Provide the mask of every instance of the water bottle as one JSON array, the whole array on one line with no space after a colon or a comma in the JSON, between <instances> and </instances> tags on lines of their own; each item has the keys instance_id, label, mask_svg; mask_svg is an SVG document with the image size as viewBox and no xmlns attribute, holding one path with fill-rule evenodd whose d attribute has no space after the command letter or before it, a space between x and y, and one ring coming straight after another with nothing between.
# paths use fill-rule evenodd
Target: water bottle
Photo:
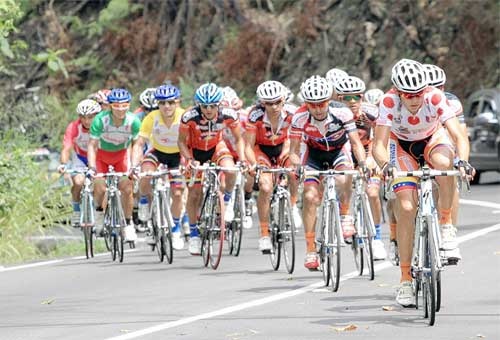
<instances>
[{"instance_id":1,"label":"water bottle","mask_svg":"<svg viewBox=\"0 0 500 340\"><path fill-rule=\"evenodd\" d=\"M149 221L149 207L148 200L147 196L141 196L139 201L138 212L138 217L140 221L146 222L148 219Z\"/></svg>"}]
</instances>

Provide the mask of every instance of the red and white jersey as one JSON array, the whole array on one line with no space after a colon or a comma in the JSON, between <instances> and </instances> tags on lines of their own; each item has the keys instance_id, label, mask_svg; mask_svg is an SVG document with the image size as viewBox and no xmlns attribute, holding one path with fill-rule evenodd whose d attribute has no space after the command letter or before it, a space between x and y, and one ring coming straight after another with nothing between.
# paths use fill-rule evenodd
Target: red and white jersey
<instances>
[{"instance_id":1,"label":"red and white jersey","mask_svg":"<svg viewBox=\"0 0 500 340\"><path fill-rule=\"evenodd\" d=\"M349 140L347 134L352 131L356 131L356 127L352 111L346 107L335 107L329 106L327 117L321 121L314 119L307 109L305 104L298 109L293 117L290 134L290 139L295 139L304 140L306 144L309 148L318 149L324 151L329 151L341 149Z\"/></svg>"},{"instance_id":2,"label":"red and white jersey","mask_svg":"<svg viewBox=\"0 0 500 340\"><path fill-rule=\"evenodd\" d=\"M458 97L453 94L448 92L444 92L447 100L449 104L453 109L460 123L465 123L465 119L463 111L463 107Z\"/></svg>"},{"instance_id":3,"label":"red and white jersey","mask_svg":"<svg viewBox=\"0 0 500 340\"><path fill-rule=\"evenodd\" d=\"M69 124L66 129L63 140L63 146L71 146L74 150L76 154L82 156L86 158L87 154L88 145L90 137L89 133L89 129L85 129L81 122L79 118Z\"/></svg>"},{"instance_id":4,"label":"red and white jersey","mask_svg":"<svg viewBox=\"0 0 500 340\"><path fill-rule=\"evenodd\" d=\"M376 124L378 125L391 127L391 132L399 139L409 141L414 141L426 139L436 132L443 125L445 121L456 116L455 111L449 104L443 92L436 88L430 86L425 89L423 103L420 109L414 115L410 113L402 103L396 90L392 89L385 94L382 98L379 107L379 117Z\"/></svg>"}]
</instances>

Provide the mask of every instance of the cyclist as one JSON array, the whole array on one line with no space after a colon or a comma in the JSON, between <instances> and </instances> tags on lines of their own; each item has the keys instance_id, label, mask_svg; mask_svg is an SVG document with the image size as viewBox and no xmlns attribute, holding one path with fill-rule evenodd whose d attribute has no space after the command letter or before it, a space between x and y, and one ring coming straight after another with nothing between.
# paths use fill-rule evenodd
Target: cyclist
<instances>
[{"instance_id":1,"label":"cyclist","mask_svg":"<svg viewBox=\"0 0 500 340\"><path fill-rule=\"evenodd\" d=\"M110 106L107 98L111 91L112 90L106 89L101 89L96 92L89 95L87 99L92 99L96 101L100 104L101 108L102 111L109 110Z\"/></svg>"},{"instance_id":2,"label":"cyclist","mask_svg":"<svg viewBox=\"0 0 500 340\"><path fill-rule=\"evenodd\" d=\"M353 76L348 76L336 82L335 89L339 100L347 105L353 113L357 129L366 154L366 165L370 168L372 173L367 188L367 194L369 199L376 232L372 245L373 249L373 256L374 260L383 260L387 255L384 245L381 239L381 214L382 208L379 196L380 186L380 178L377 173L377 166L372 156L372 129L378 116L378 107L370 103L362 102L363 94L366 88L364 81L357 77ZM357 160L354 154L353 157L354 165L357 166Z\"/></svg>"},{"instance_id":3,"label":"cyclist","mask_svg":"<svg viewBox=\"0 0 500 340\"><path fill-rule=\"evenodd\" d=\"M138 117L129 111L131 98L131 95L128 90L120 88L112 89L107 99L110 104L110 110L103 111L95 117L92 123L90 131L90 139L88 147L88 154L89 176L93 176L96 172L101 173L107 173L110 165L114 167L114 171L119 172L125 172L129 171L129 156L128 149L131 143L135 143L137 139L141 123ZM125 241L135 241L137 237L134 227L131 221L133 204L132 187L132 182L127 178L122 178L118 186L122 196L122 201L127 225L124 230L125 232ZM96 180L94 187L94 194L96 205L96 226L102 228L103 214L103 205L105 202L105 182L101 180Z\"/></svg>"},{"instance_id":4,"label":"cyclist","mask_svg":"<svg viewBox=\"0 0 500 340\"><path fill-rule=\"evenodd\" d=\"M156 88L147 88L139 95L139 100L141 104L133 113L137 115L141 121L152 111L159 109L157 100L155 96Z\"/></svg>"},{"instance_id":5,"label":"cyclist","mask_svg":"<svg viewBox=\"0 0 500 340\"><path fill-rule=\"evenodd\" d=\"M252 108L247 121L245 137L245 152L252 169L257 165L262 165L270 168L278 166L285 167L291 165L288 157L290 148L289 131L294 111L287 111L284 107L286 94L286 88L279 81L266 81L259 85L256 92L258 97L258 104ZM268 254L272 248L269 232L269 214L270 208L269 204L273 189L273 176L269 173L262 173L259 182L259 191L257 201L257 207L260 225L259 250ZM294 220L301 219L296 205L298 186L295 176L290 176L291 201ZM248 200L251 196L254 177L249 175L245 196Z\"/></svg>"},{"instance_id":6,"label":"cyclist","mask_svg":"<svg viewBox=\"0 0 500 340\"><path fill-rule=\"evenodd\" d=\"M426 71L428 85L433 86L443 91L444 91L444 86L446 82L446 75L443 69L435 65L429 64L423 64ZM463 107L458 97L453 94L448 92L444 92L447 100L448 100L449 104L454 110L460 124L464 138L468 138L467 128L465 122L465 117L463 111ZM452 210L452 216L453 224L456 225L458 218L459 192L458 187L454 195ZM457 258L461 258L460 254L456 250L454 255L453 253L452 256Z\"/></svg>"},{"instance_id":7,"label":"cyclist","mask_svg":"<svg viewBox=\"0 0 500 340\"><path fill-rule=\"evenodd\" d=\"M195 106L183 114L179 130L178 146L181 154L185 159L188 168L195 167L208 161L212 161L224 167L234 167L234 160L222 137L222 133L225 127L229 127L235 137L236 149L240 161L245 165L244 144L241 134L241 129L236 111L232 109L220 107L220 103L223 97L223 90L214 83L205 83L198 88L195 93ZM190 229L189 252L193 255L199 255L201 251L201 242L197 226L197 211L201 205L202 193L201 182L198 177L196 183L188 189L188 197L186 208L189 217ZM235 172L226 172L224 189L225 221L233 221L234 215L232 194L236 177Z\"/></svg>"},{"instance_id":8,"label":"cyclist","mask_svg":"<svg viewBox=\"0 0 500 340\"><path fill-rule=\"evenodd\" d=\"M468 163L469 147L468 143L463 137L454 110L448 105L444 93L438 89L428 86L424 67L418 62L403 58L392 67L392 82L395 87L383 96L380 105L380 115L376 123L373 153L375 159L384 174L390 176L393 170L414 170L418 168L421 157L435 169L446 170L453 168L454 148L449 136L453 139L456 145L461 167L469 173L472 169ZM397 178L392 185L395 194L394 211L397 222L397 242L399 250L401 277L401 284L395 300L404 307L414 304L414 299L410 273L416 210L416 178ZM451 208L453 195L456 186L454 177L438 177L440 217L440 226L442 234L442 247L446 250L451 250L457 247L455 231L451 218ZM443 126L448 130L447 134Z\"/></svg>"},{"instance_id":9,"label":"cyclist","mask_svg":"<svg viewBox=\"0 0 500 340\"><path fill-rule=\"evenodd\" d=\"M293 117L290 135L290 160L292 165L301 166L300 149L300 143L304 137L307 149L304 163L314 169L333 168L337 170L352 169L351 147L358 161L360 169L364 172L368 171L365 162L365 152L357 132L353 114L347 107L334 107L329 105L331 100L333 90L331 82L320 76L315 75L307 79L301 86L301 93L306 105L299 108ZM317 209L321 201L322 187L319 177L307 177L304 183L303 206L303 221L307 248L304 267L313 270L319 268L319 260L315 244L315 225ZM350 176L337 176L337 183L339 192L341 221L344 239L352 236L354 232L353 218L350 214L350 201L352 180Z\"/></svg>"},{"instance_id":10,"label":"cyclist","mask_svg":"<svg viewBox=\"0 0 500 340\"><path fill-rule=\"evenodd\" d=\"M180 155L177 143L179 132L180 119L185 110L177 107L177 103L180 99L180 92L178 88L172 85L161 85L155 89L154 98L158 105L159 109L151 111L143 120L141 126L138 139L134 146L133 153L132 163L136 169L140 166L142 172L153 171L161 164L165 165L170 169L178 168L180 164ZM182 208L183 178L180 175L171 177L171 211L174 224L172 231L172 244L174 249L178 250L183 249L184 245L180 230L180 219ZM152 191L150 178L145 177L140 180L140 197L139 216L145 216L149 220L149 202L151 202ZM152 147L143 157L142 152L144 145L149 141ZM150 236L147 243L154 244L154 239ZM139 164L142 158L142 162L139 166Z\"/></svg>"},{"instance_id":11,"label":"cyclist","mask_svg":"<svg viewBox=\"0 0 500 340\"><path fill-rule=\"evenodd\" d=\"M101 106L95 100L89 99L83 99L77 106L76 111L79 117L68 125L65 132L63 142L63 146L60 157L60 163L58 170L61 174L66 170L69 161L73 170L83 170L88 166L87 155L87 149L89 141L89 130L95 115L101 111ZM72 186L71 190L73 211L71 221L73 226L78 226L80 219L80 194L84 181L84 174L74 174L72 177Z\"/></svg>"}]
</instances>

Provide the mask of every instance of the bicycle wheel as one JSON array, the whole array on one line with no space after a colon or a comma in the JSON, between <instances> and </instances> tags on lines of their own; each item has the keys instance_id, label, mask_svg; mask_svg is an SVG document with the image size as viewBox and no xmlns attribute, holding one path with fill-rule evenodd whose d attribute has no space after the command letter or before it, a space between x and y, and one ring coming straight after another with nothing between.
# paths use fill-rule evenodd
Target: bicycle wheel
<instances>
[{"instance_id":1,"label":"bicycle wheel","mask_svg":"<svg viewBox=\"0 0 500 340\"><path fill-rule=\"evenodd\" d=\"M163 251L167 259L168 264L171 264L173 261L172 233L173 223L169 206L168 205L168 201L165 192L161 192L161 207L162 207L161 211L163 218L161 231L160 235L162 247L162 251Z\"/></svg>"},{"instance_id":2,"label":"bicycle wheel","mask_svg":"<svg viewBox=\"0 0 500 340\"><path fill-rule=\"evenodd\" d=\"M428 271L427 278L428 289L427 300L427 305L429 320L428 325L433 326L435 322L435 317L437 306L436 307L437 297L437 283L436 285L437 273L436 254L435 249L437 249L434 245L434 239L432 234L430 231L430 227L431 226L427 225L427 262L426 267L431 269Z\"/></svg>"},{"instance_id":3,"label":"bicycle wheel","mask_svg":"<svg viewBox=\"0 0 500 340\"><path fill-rule=\"evenodd\" d=\"M92 227L90 226L84 226L82 228L84 236L85 247L86 257L88 259L92 257L93 257L93 244Z\"/></svg>"},{"instance_id":4,"label":"bicycle wheel","mask_svg":"<svg viewBox=\"0 0 500 340\"><path fill-rule=\"evenodd\" d=\"M165 254L164 251L160 235L160 228L161 222L160 218L158 204L156 197L153 202L153 208L151 211L151 220L152 232L152 236L155 242L155 243L152 247L154 251L155 249L160 262L163 262Z\"/></svg>"},{"instance_id":5,"label":"bicycle wheel","mask_svg":"<svg viewBox=\"0 0 500 340\"><path fill-rule=\"evenodd\" d=\"M428 324L433 326L435 319L435 271L433 267L432 250L429 243L430 243L427 223L424 221L422 221L423 224L424 236L423 235L424 240L422 248L423 263L424 267L423 269L421 285L422 291L423 308L424 318L428 318Z\"/></svg>"},{"instance_id":6,"label":"bicycle wheel","mask_svg":"<svg viewBox=\"0 0 500 340\"><path fill-rule=\"evenodd\" d=\"M370 207L366 195L362 199L361 204L362 210L361 208L362 215L361 222L363 233L362 232L363 251L363 255L362 257L363 263L366 263L370 280L374 280L374 261L372 243L374 235L371 233L375 229Z\"/></svg>"},{"instance_id":7,"label":"bicycle wheel","mask_svg":"<svg viewBox=\"0 0 500 340\"><path fill-rule=\"evenodd\" d=\"M330 211L329 212L328 229L329 227L328 253L330 269L330 276L332 284L332 291L337 292L339 287L340 279L341 253L341 231L340 222L338 208L334 203L329 206Z\"/></svg>"},{"instance_id":8,"label":"bicycle wheel","mask_svg":"<svg viewBox=\"0 0 500 340\"><path fill-rule=\"evenodd\" d=\"M279 240L280 227L279 222L276 218L280 212L274 210L279 209L278 204L271 204L270 213L270 229L269 234L271 241L272 247L270 253L270 259L272 266L272 268L276 271L279 269L281 256L281 246ZM273 198L270 200L273 201Z\"/></svg>"},{"instance_id":9,"label":"bicycle wheel","mask_svg":"<svg viewBox=\"0 0 500 340\"><path fill-rule=\"evenodd\" d=\"M200 230L201 244L202 244L201 249L202 257L204 266L207 267L210 261L210 252L211 250L210 243L208 235L209 231L205 228Z\"/></svg>"},{"instance_id":10,"label":"bicycle wheel","mask_svg":"<svg viewBox=\"0 0 500 340\"><path fill-rule=\"evenodd\" d=\"M286 197L282 197L279 204L280 212L280 224L282 227L280 231L280 239L283 250L283 254L287 271L290 275L294 271L295 257L295 236L294 232L295 228L290 203Z\"/></svg>"},{"instance_id":11,"label":"bicycle wheel","mask_svg":"<svg viewBox=\"0 0 500 340\"><path fill-rule=\"evenodd\" d=\"M214 270L218 268L221 259L224 242L225 232L224 209L224 204L223 197L222 193L218 192L217 194L213 196L212 213L212 220L211 226L207 229L209 230L208 237L210 249L210 262L211 266Z\"/></svg>"},{"instance_id":12,"label":"bicycle wheel","mask_svg":"<svg viewBox=\"0 0 500 340\"><path fill-rule=\"evenodd\" d=\"M117 237L115 229L112 233L111 238L111 250L112 260L115 261L116 261L117 254L118 250L118 235Z\"/></svg>"},{"instance_id":13,"label":"bicycle wheel","mask_svg":"<svg viewBox=\"0 0 500 340\"><path fill-rule=\"evenodd\" d=\"M235 217L231 224L231 238L228 240L231 242L230 249L230 253L235 256L239 256L241 248L243 229L242 227L245 216L243 193L239 184L236 188L235 192L234 209Z\"/></svg>"}]
</instances>

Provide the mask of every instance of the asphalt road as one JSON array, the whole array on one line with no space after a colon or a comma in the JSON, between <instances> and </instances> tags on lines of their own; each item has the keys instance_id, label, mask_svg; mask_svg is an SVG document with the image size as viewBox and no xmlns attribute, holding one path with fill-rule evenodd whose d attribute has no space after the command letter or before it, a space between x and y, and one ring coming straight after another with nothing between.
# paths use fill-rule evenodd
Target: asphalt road
<instances>
[{"instance_id":1,"label":"asphalt road","mask_svg":"<svg viewBox=\"0 0 500 340\"><path fill-rule=\"evenodd\" d=\"M0 339L16 340L45 339L211 339L238 340L285 339L456 339L500 339L500 177L491 174L482 181L491 183L474 186L471 193L463 197L460 213L459 237L463 260L457 267L448 267L443 274L443 305L434 327L428 327L419 310L401 308L395 303L394 296L400 272L386 261L378 261L375 281L353 275L354 265L350 251L345 247L342 270L343 278L338 292L334 293L323 287L320 272L309 272L302 265L305 245L303 232L298 234L296 271L289 276L284 269L273 271L268 258L257 251L257 227L245 231L242 251L239 257L224 256L218 270L203 268L201 257L191 257L186 250L175 252L173 264L159 263L156 255L143 245L125 255L124 263L113 263L107 253L90 260L68 259L0 269ZM384 241L388 240L388 228L385 228Z\"/></svg>"}]
</instances>

